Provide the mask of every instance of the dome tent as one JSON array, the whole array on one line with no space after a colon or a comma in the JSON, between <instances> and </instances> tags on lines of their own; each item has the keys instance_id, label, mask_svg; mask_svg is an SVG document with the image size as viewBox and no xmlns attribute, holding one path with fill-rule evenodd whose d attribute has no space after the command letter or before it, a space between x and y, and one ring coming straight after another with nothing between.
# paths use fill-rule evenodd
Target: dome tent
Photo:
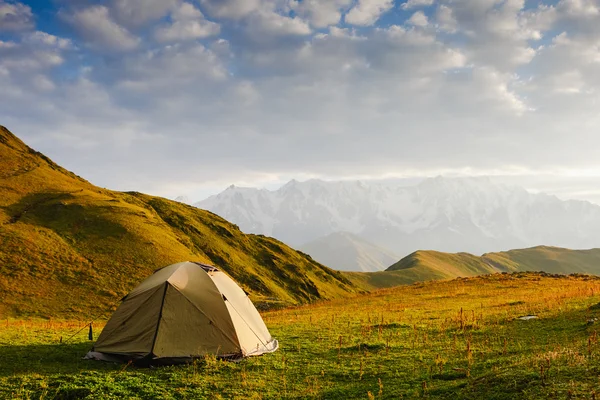
<instances>
[{"instance_id":1,"label":"dome tent","mask_svg":"<svg viewBox=\"0 0 600 400\"><path fill-rule=\"evenodd\" d=\"M213 266L192 262L182 262L162 268L143 281L127 295L109 320L86 358L108 360L133 360L143 363L167 363L186 362L193 358L211 354L223 357L238 358L272 352L278 349L278 342L272 338L260 315L244 291L228 276Z\"/></svg>"}]
</instances>

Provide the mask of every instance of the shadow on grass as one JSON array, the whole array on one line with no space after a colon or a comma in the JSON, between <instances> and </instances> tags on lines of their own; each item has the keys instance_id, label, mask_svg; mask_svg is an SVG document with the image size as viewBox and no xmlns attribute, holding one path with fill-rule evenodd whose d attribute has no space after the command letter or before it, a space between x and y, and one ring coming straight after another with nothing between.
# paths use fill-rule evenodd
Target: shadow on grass
<instances>
[{"instance_id":1,"label":"shadow on grass","mask_svg":"<svg viewBox=\"0 0 600 400\"><path fill-rule=\"evenodd\" d=\"M49 344L15 345L4 345L0 344L0 377L5 377L20 374L27 374L34 373L42 375L62 373L68 374L73 373L78 373L84 371L104 371L117 370L124 367L120 364L90 360L84 360L83 357L91 347L90 343L76 343L74 344Z\"/></svg>"}]
</instances>

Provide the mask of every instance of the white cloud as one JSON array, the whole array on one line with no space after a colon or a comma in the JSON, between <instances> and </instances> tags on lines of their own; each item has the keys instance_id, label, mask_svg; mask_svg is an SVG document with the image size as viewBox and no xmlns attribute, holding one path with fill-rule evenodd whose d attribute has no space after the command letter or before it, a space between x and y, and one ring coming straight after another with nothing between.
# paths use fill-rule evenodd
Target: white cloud
<instances>
[{"instance_id":1,"label":"white cloud","mask_svg":"<svg viewBox=\"0 0 600 400\"><path fill-rule=\"evenodd\" d=\"M261 8L261 0L199 0L201 5L211 17L224 18L235 20L240 19Z\"/></svg>"},{"instance_id":2,"label":"white cloud","mask_svg":"<svg viewBox=\"0 0 600 400\"><path fill-rule=\"evenodd\" d=\"M416 11L407 21L408 24L420 27L424 27L428 25L428 19L426 15L421 11Z\"/></svg>"},{"instance_id":3,"label":"white cloud","mask_svg":"<svg viewBox=\"0 0 600 400\"><path fill-rule=\"evenodd\" d=\"M137 98L137 101L143 101L147 93L161 93L162 98L180 97L185 98L189 91L193 94L204 86L216 82L226 80L228 76L227 70L219 58L214 52L200 44L194 42L187 44L178 44L165 46L160 48L129 56L124 58L119 66L117 75L113 76L117 90L124 90L123 97L135 96L135 92L142 93L143 98Z\"/></svg>"},{"instance_id":4,"label":"white cloud","mask_svg":"<svg viewBox=\"0 0 600 400\"><path fill-rule=\"evenodd\" d=\"M600 7L597 1L593 0L560 0L556 7L570 17L581 18L592 18L596 17L600 15Z\"/></svg>"},{"instance_id":5,"label":"white cloud","mask_svg":"<svg viewBox=\"0 0 600 400\"><path fill-rule=\"evenodd\" d=\"M55 47L59 49L70 49L74 47L73 43L70 39L58 37L41 31L36 31L31 33L24 37L24 41L28 43L34 44L38 44L47 46L51 47Z\"/></svg>"},{"instance_id":6,"label":"white cloud","mask_svg":"<svg viewBox=\"0 0 600 400\"><path fill-rule=\"evenodd\" d=\"M438 26L442 31L454 33L461 32L466 40L464 46L465 52L474 64L492 66L503 71L509 71L518 66L528 64L536 56L536 49L531 42L542 38L541 30L548 26L550 13L547 6L542 6L524 11L524 0L511 0L500 2L493 0L465 0L461 2L454 2L438 7L436 15Z\"/></svg>"},{"instance_id":7,"label":"white cloud","mask_svg":"<svg viewBox=\"0 0 600 400\"><path fill-rule=\"evenodd\" d=\"M458 24L454 16L451 8L447 6L442 4L437 9L435 14L435 18L438 25L441 30L449 33L453 33L457 31Z\"/></svg>"},{"instance_id":8,"label":"white cloud","mask_svg":"<svg viewBox=\"0 0 600 400\"><path fill-rule=\"evenodd\" d=\"M311 29L307 23L299 18L293 18L282 15L268 9L264 9L251 14L246 18L248 31L257 36L274 35L308 35L311 33Z\"/></svg>"},{"instance_id":9,"label":"white cloud","mask_svg":"<svg viewBox=\"0 0 600 400\"><path fill-rule=\"evenodd\" d=\"M27 43L4 42L0 41L0 66L14 75L18 75L45 70L63 64L64 60L59 47L54 46L49 46L44 43Z\"/></svg>"},{"instance_id":10,"label":"white cloud","mask_svg":"<svg viewBox=\"0 0 600 400\"><path fill-rule=\"evenodd\" d=\"M305 0L301 1L295 0L291 0L291 7L298 15L307 20L315 27L322 28L332 25L337 25L341 19L342 11L346 10L352 3L352 0Z\"/></svg>"},{"instance_id":11,"label":"white cloud","mask_svg":"<svg viewBox=\"0 0 600 400\"><path fill-rule=\"evenodd\" d=\"M407 10L405 9L410 9L420 7L426 7L430 6L434 4L434 0L407 0L406 2L401 5L401 8Z\"/></svg>"},{"instance_id":12,"label":"white cloud","mask_svg":"<svg viewBox=\"0 0 600 400\"><path fill-rule=\"evenodd\" d=\"M20 31L29 30L34 27L34 18L30 7L29 6L19 2L7 2L3 0L0 0L0 31Z\"/></svg>"},{"instance_id":13,"label":"white cloud","mask_svg":"<svg viewBox=\"0 0 600 400\"><path fill-rule=\"evenodd\" d=\"M359 0L356 6L353 8L346 14L345 19L346 23L354 25L368 26L372 25L385 13L393 7L393 0Z\"/></svg>"},{"instance_id":14,"label":"white cloud","mask_svg":"<svg viewBox=\"0 0 600 400\"><path fill-rule=\"evenodd\" d=\"M140 39L132 35L129 31L112 20L107 7L103 6L90 6L90 7L76 10L71 13L63 13L63 18L74 27L82 37L87 45L97 50L120 51L126 51L136 48L140 42Z\"/></svg>"},{"instance_id":15,"label":"white cloud","mask_svg":"<svg viewBox=\"0 0 600 400\"><path fill-rule=\"evenodd\" d=\"M171 24L164 26L160 26L155 32L156 39L161 42L168 42L204 38L211 36L216 35L220 32L220 28L218 24L205 19L202 13L190 3L184 2L171 14Z\"/></svg>"},{"instance_id":16,"label":"white cloud","mask_svg":"<svg viewBox=\"0 0 600 400\"><path fill-rule=\"evenodd\" d=\"M113 0L111 4L110 8L115 17L118 22L125 26L132 27L137 27L145 24L149 22L155 21L168 14L169 11L173 10L177 7L181 0Z\"/></svg>"}]
</instances>

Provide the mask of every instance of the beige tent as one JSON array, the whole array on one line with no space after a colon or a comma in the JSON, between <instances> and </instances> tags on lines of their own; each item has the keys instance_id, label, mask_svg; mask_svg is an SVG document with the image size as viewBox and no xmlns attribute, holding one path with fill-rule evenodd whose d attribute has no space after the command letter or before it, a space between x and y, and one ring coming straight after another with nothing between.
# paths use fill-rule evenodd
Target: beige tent
<instances>
[{"instance_id":1,"label":"beige tent","mask_svg":"<svg viewBox=\"0 0 600 400\"><path fill-rule=\"evenodd\" d=\"M91 351L87 354L86 358L110 360L115 359L143 360L147 362L178 362L209 354L227 357L241 357L257 355L277 350L278 342L272 338L260 315L244 291L228 276L214 267L194 262L182 262L162 268L143 281L126 296L105 327Z\"/></svg>"}]
</instances>

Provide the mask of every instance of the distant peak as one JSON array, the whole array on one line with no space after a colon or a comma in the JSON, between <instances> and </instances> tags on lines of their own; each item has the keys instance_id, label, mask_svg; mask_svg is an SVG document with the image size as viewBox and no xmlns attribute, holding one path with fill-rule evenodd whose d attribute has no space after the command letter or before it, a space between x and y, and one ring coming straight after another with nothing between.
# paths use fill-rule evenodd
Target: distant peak
<instances>
[{"instance_id":1,"label":"distant peak","mask_svg":"<svg viewBox=\"0 0 600 400\"><path fill-rule=\"evenodd\" d=\"M291 179L291 180L286 183L286 184L281 187L281 189L286 189L293 188L299 185L301 183L295 179Z\"/></svg>"},{"instance_id":2,"label":"distant peak","mask_svg":"<svg viewBox=\"0 0 600 400\"><path fill-rule=\"evenodd\" d=\"M477 176L455 177L446 177L439 175L438 176L425 179L417 186L422 187L448 187L482 185L494 185L493 180L488 176Z\"/></svg>"},{"instance_id":3,"label":"distant peak","mask_svg":"<svg viewBox=\"0 0 600 400\"><path fill-rule=\"evenodd\" d=\"M178 196L173 200L175 201L186 204L191 204L191 203L190 199L186 196L184 195L180 195L182 196Z\"/></svg>"}]
</instances>

